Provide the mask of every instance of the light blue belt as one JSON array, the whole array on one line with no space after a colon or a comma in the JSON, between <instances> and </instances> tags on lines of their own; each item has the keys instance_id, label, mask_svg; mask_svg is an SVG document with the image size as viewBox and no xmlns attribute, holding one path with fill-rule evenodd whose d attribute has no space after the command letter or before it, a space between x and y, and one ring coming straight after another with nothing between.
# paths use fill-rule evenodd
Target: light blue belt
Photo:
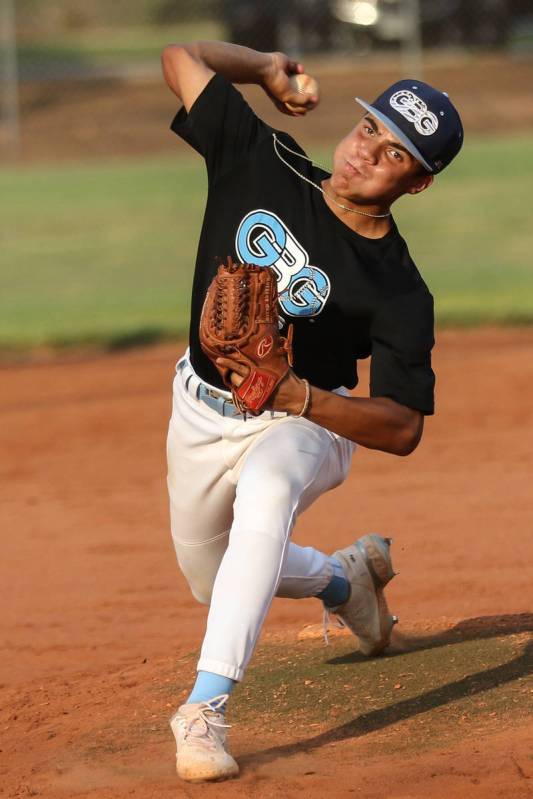
<instances>
[{"instance_id":1,"label":"light blue belt","mask_svg":"<svg viewBox=\"0 0 533 799\"><path fill-rule=\"evenodd\" d=\"M220 390L203 382L194 371L187 357L186 356L177 363L177 370L183 370L184 387L190 395L206 404L209 407L223 417L227 417L244 420L244 415L238 411L232 400L230 392ZM288 413L269 410L265 410L259 415L264 418L275 418L287 416ZM248 415L248 419L252 415Z\"/></svg>"},{"instance_id":2,"label":"light blue belt","mask_svg":"<svg viewBox=\"0 0 533 799\"><path fill-rule=\"evenodd\" d=\"M209 388L201 381L197 387L194 396L222 416L227 417L238 417L243 418L243 414L238 411L233 402Z\"/></svg>"}]
</instances>

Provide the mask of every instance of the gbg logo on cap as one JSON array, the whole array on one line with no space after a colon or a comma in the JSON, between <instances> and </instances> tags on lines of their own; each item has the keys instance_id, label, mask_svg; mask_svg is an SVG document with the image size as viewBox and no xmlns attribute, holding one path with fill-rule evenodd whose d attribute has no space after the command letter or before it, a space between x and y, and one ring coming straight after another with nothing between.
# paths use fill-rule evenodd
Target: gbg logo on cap
<instances>
[{"instance_id":1,"label":"gbg logo on cap","mask_svg":"<svg viewBox=\"0 0 533 799\"><path fill-rule=\"evenodd\" d=\"M420 162L429 173L439 172L450 163L460 150L463 142L463 128L459 114L447 94L417 79L407 78L397 82L387 88L371 105L360 99L356 98L363 107L383 124L414 158Z\"/></svg>"},{"instance_id":2,"label":"gbg logo on cap","mask_svg":"<svg viewBox=\"0 0 533 799\"><path fill-rule=\"evenodd\" d=\"M417 132L424 136L428 136L432 135L437 131L439 123L436 115L428 109L426 103L411 91L407 90L401 90L392 95L389 102L392 108L413 124Z\"/></svg>"}]
</instances>

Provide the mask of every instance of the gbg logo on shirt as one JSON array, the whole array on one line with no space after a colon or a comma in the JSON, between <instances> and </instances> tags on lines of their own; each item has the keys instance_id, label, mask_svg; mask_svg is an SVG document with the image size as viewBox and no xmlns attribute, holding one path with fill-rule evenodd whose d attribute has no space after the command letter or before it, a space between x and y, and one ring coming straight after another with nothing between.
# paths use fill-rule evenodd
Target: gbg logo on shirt
<instances>
[{"instance_id":1,"label":"gbg logo on shirt","mask_svg":"<svg viewBox=\"0 0 533 799\"><path fill-rule=\"evenodd\" d=\"M320 269L309 264L309 255L277 215L269 211L258 209L247 214L240 224L236 236L236 251L241 261L274 268L277 274L279 301L284 312L291 316L315 316L321 312L328 298L331 286L328 276Z\"/></svg>"}]
</instances>

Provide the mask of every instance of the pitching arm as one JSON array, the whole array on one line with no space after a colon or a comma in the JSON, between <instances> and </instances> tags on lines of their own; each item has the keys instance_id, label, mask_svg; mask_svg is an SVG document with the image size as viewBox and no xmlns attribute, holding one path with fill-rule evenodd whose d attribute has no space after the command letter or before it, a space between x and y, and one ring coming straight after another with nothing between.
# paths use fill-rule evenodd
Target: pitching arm
<instances>
[{"instance_id":1,"label":"pitching arm","mask_svg":"<svg viewBox=\"0 0 533 799\"><path fill-rule=\"evenodd\" d=\"M291 116L302 116L317 105L318 98L310 100L308 95L303 95L295 90L289 79L292 75L301 74L305 71L302 65L281 52L263 53L246 47L217 41L171 44L164 48L161 58L163 74L169 88L183 102L187 113L215 73L219 73L233 83L242 84L256 84L261 86L279 110Z\"/></svg>"}]
</instances>

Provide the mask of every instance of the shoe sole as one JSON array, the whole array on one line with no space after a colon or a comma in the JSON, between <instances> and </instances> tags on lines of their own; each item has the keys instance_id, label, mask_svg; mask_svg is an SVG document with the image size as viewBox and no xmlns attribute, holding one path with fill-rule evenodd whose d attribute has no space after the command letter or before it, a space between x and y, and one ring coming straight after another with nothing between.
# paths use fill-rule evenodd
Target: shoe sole
<instances>
[{"instance_id":1,"label":"shoe sole","mask_svg":"<svg viewBox=\"0 0 533 799\"><path fill-rule=\"evenodd\" d=\"M193 777L185 775L177 771L178 777L184 781L195 784L213 782L222 782L227 780L236 778L239 775L239 771L235 771L230 773L219 776L209 777Z\"/></svg>"},{"instance_id":2,"label":"shoe sole","mask_svg":"<svg viewBox=\"0 0 533 799\"><path fill-rule=\"evenodd\" d=\"M376 534L369 534L362 537L356 542L356 546L363 558L372 578L376 589L384 588L395 575L392 565L390 554L391 539L384 538Z\"/></svg>"},{"instance_id":3,"label":"shoe sole","mask_svg":"<svg viewBox=\"0 0 533 799\"><path fill-rule=\"evenodd\" d=\"M395 623L395 618L391 615L386 601L381 589L376 589L376 597L378 605L379 622L380 630L380 638L372 644L368 646L358 635L361 654L367 656L375 656L381 654L390 643L392 631Z\"/></svg>"},{"instance_id":4,"label":"shoe sole","mask_svg":"<svg viewBox=\"0 0 533 799\"><path fill-rule=\"evenodd\" d=\"M370 574L375 587L379 618L380 638L371 645L366 645L359 635L360 651L366 656L377 656L389 645L393 628L397 620L390 612L382 590L395 575L392 565L390 554L391 539L387 539L375 534L369 534L360 538L356 543L358 549Z\"/></svg>"}]
</instances>

